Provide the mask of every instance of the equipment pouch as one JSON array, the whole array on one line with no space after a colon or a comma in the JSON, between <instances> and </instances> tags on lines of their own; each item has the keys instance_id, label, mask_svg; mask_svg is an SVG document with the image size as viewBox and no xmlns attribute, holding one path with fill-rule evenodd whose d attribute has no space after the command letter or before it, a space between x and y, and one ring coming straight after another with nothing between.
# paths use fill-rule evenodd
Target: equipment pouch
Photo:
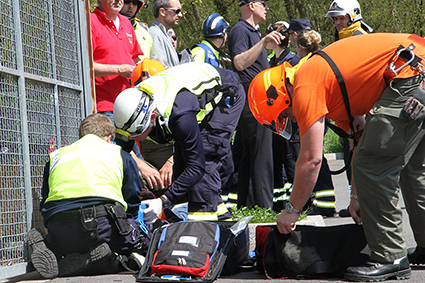
<instances>
[{"instance_id":1,"label":"equipment pouch","mask_svg":"<svg viewBox=\"0 0 425 283\"><path fill-rule=\"evenodd\" d=\"M88 233L89 238L92 240L97 240L98 238L98 222L96 218L95 212L95 208L93 207L89 207L91 208L80 208L80 211L81 223L84 231Z\"/></svg>"},{"instance_id":2,"label":"equipment pouch","mask_svg":"<svg viewBox=\"0 0 425 283\"><path fill-rule=\"evenodd\" d=\"M126 213L124 207L120 204L116 204L118 205L105 205L106 210L113 220L121 236L122 235L128 235L130 232L130 223L128 222Z\"/></svg>"},{"instance_id":3,"label":"equipment pouch","mask_svg":"<svg viewBox=\"0 0 425 283\"><path fill-rule=\"evenodd\" d=\"M404 106L403 109L404 116L413 121L419 126L425 119L425 90L420 86L419 86L411 97L406 101ZM425 124L421 127L425 129Z\"/></svg>"}]
</instances>

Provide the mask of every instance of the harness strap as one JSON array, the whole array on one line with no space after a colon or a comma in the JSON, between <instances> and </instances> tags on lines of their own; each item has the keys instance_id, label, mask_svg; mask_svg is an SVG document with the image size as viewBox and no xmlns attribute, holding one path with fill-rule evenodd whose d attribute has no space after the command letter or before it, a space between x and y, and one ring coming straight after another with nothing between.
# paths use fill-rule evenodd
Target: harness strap
<instances>
[{"instance_id":1,"label":"harness strap","mask_svg":"<svg viewBox=\"0 0 425 283\"><path fill-rule=\"evenodd\" d=\"M328 122L327 121L327 125L337 134L341 137L347 137L353 139L354 144L354 148L350 151L348 159L344 167L339 170L332 171L322 165L322 168L328 173L332 175L336 175L346 171L347 167L351 164L351 161L354 149L356 147L357 143L355 136L354 126L353 121L354 123L354 117L352 116L348 97L348 93L346 87L345 82L340 71L334 62L326 53L319 49L315 54L322 56L327 62L330 66L335 74L338 82L339 83L345 106L349 120L350 129L353 131L351 135L348 134L340 128Z\"/></svg>"},{"instance_id":2,"label":"harness strap","mask_svg":"<svg viewBox=\"0 0 425 283\"><path fill-rule=\"evenodd\" d=\"M207 104L211 103L213 109L217 107L218 103L225 103L229 107L233 106L235 101L235 91L233 86L222 87L221 85L210 90L205 93L205 97L201 95L197 97L201 109L205 109ZM206 115L199 125L200 129L203 129L208 121L212 119L213 111L212 111ZM218 102L215 101L216 97L221 94L222 94L221 100ZM205 98L205 101L202 99Z\"/></svg>"},{"instance_id":3,"label":"harness strap","mask_svg":"<svg viewBox=\"0 0 425 283\"><path fill-rule=\"evenodd\" d=\"M348 137L353 139L354 141L354 146L358 145L354 137L354 128L353 121L354 123L354 118L351 113L350 103L349 102L348 93L346 87L345 82L338 68L334 62L326 53L321 50L320 50L315 53L323 57L328 63L334 72L340 86L341 91L349 120L350 129L351 129L353 133L352 135L348 135Z\"/></svg>"}]
</instances>

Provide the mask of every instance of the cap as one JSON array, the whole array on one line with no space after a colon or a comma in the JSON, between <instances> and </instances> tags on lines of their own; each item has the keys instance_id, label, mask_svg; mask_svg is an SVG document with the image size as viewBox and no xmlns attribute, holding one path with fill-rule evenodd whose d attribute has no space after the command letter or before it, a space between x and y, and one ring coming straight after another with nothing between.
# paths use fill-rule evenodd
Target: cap
<instances>
[{"instance_id":1,"label":"cap","mask_svg":"<svg viewBox=\"0 0 425 283\"><path fill-rule=\"evenodd\" d=\"M253 2L256 0L238 0L239 5L240 7L251 2ZM268 0L264 0L264 2L266 1Z\"/></svg>"},{"instance_id":2,"label":"cap","mask_svg":"<svg viewBox=\"0 0 425 283\"><path fill-rule=\"evenodd\" d=\"M311 28L311 24L309 20L310 19L291 19L289 26L284 32L287 32L291 30L294 31L310 30Z\"/></svg>"}]
</instances>

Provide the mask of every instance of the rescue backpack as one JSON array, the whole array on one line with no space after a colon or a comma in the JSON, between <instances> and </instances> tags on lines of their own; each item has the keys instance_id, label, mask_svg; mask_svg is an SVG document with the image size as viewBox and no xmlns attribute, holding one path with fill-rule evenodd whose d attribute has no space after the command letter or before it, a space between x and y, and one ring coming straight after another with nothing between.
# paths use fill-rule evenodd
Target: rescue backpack
<instances>
[{"instance_id":1,"label":"rescue backpack","mask_svg":"<svg viewBox=\"0 0 425 283\"><path fill-rule=\"evenodd\" d=\"M230 274L237 272L238 266L246 259L249 249L249 238L248 223L249 219L246 218L236 223L228 222L185 221L163 226L154 231L146 257L145 262L137 277L137 282L168 282L171 280L197 282L213 282L221 273Z\"/></svg>"}]
</instances>

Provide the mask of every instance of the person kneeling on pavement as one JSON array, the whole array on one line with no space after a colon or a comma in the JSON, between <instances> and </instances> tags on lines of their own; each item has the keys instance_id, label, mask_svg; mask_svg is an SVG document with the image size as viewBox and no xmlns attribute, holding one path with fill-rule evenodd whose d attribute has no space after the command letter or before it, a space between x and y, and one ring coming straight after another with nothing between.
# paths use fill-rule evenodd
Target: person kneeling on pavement
<instances>
[{"instance_id":1,"label":"person kneeling on pavement","mask_svg":"<svg viewBox=\"0 0 425 283\"><path fill-rule=\"evenodd\" d=\"M173 182L166 192L158 198L148 200L144 202L148 207L145 211L145 221L152 221L160 216L164 208L186 201L188 202L188 220L194 220L213 221L230 219L231 215L225 206L220 196L222 182L221 171L229 172L233 171L232 166L227 167L223 162L224 157L230 153L231 139L245 102L245 95L236 75L232 71L214 67L209 64L192 62L176 66L156 74L138 84L133 88L125 90L119 94L114 104L114 118L117 128L128 133L129 140L143 140L148 137L158 143L174 142L175 148L173 166Z\"/></svg>"},{"instance_id":2,"label":"person kneeling on pavement","mask_svg":"<svg viewBox=\"0 0 425 283\"><path fill-rule=\"evenodd\" d=\"M41 212L46 230L45 240L40 231L34 228L28 232L28 242L32 252L30 256L35 269L45 278L54 278L58 276L93 275L119 272L131 262L136 268L140 268L144 256L149 245L151 234L142 230L137 220L140 203L141 184L136 163L129 154L113 143L115 128L111 120L102 114L94 114L85 118L80 125L79 132L80 139L71 145L59 149L52 152L44 170L42 191Z\"/></svg>"}]
</instances>

